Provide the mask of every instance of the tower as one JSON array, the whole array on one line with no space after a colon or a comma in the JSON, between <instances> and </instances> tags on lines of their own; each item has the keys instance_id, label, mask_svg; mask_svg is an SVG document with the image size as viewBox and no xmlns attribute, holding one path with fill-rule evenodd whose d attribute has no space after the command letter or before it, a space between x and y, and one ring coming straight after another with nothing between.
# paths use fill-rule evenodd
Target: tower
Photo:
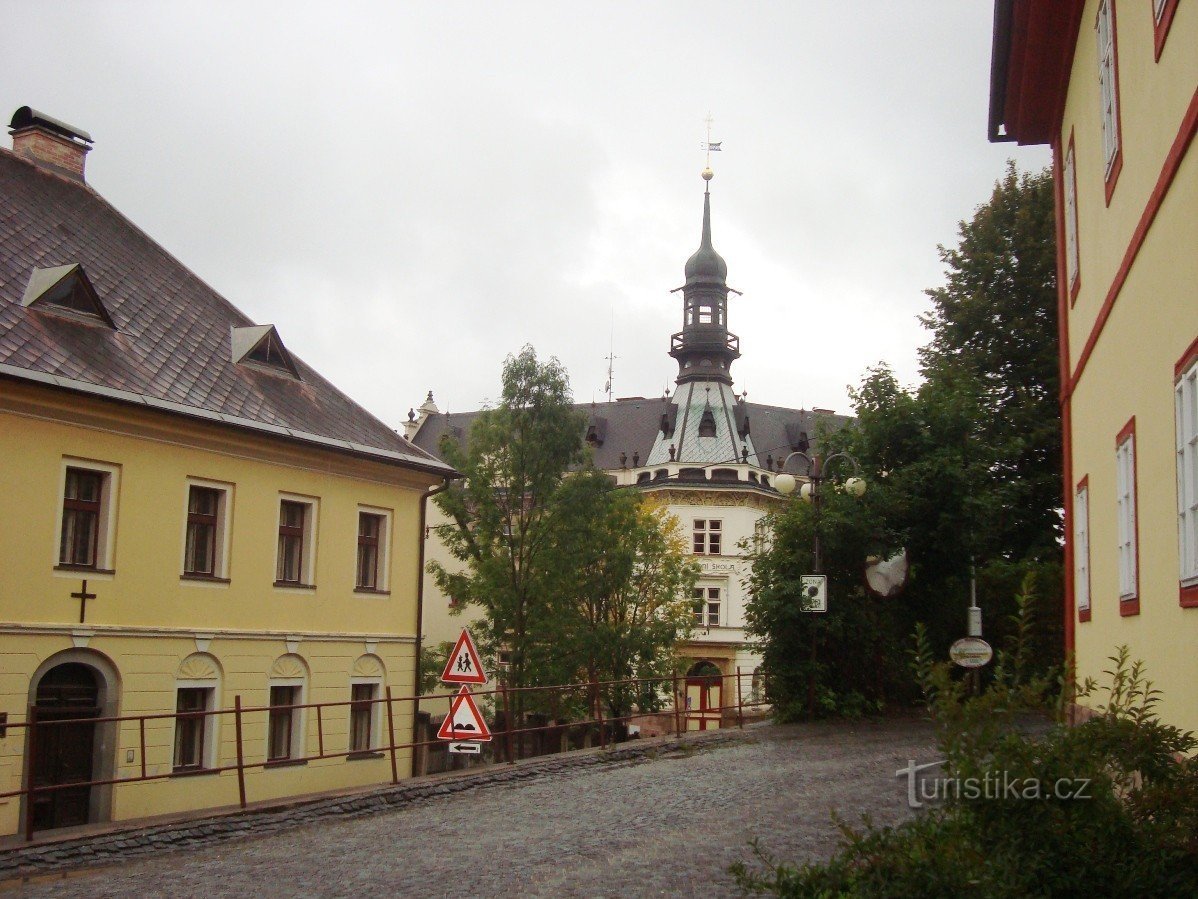
<instances>
[{"instance_id":1,"label":"tower","mask_svg":"<svg viewBox=\"0 0 1198 899\"><path fill-rule=\"evenodd\" d=\"M728 331L728 305L727 264L713 247L711 237L710 186L713 173L709 166L701 174L706 183L700 248L687 260L684 270L685 283L680 289L683 294L683 329L671 336L670 355L678 361L679 371L676 381L679 385L696 381L711 381L732 385L730 370L732 362L740 356L739 338Z\"/></svg>"}]
</instances>

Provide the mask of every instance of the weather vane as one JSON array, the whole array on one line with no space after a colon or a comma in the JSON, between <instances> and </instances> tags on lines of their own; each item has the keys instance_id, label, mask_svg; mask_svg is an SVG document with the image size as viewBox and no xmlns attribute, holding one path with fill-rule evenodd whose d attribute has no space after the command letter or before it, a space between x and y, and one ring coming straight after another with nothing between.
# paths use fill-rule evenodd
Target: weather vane
<instances>
[{"instance_id":1,"label":"weather vane","mask_svg":"<svg viewBox=\"0 0 1198 899\"><path fill-rule=\"evenodd\" d=\"M705 119L706 127L706 139L702 142L701 147L705 152L706 156L706 165L703 175L704 180L710 181L713 176L711 165L711 152L720 152L722 149L722 142L712 142L711 138L714 119L709 112Z\"/></svg>"}]
</instances>

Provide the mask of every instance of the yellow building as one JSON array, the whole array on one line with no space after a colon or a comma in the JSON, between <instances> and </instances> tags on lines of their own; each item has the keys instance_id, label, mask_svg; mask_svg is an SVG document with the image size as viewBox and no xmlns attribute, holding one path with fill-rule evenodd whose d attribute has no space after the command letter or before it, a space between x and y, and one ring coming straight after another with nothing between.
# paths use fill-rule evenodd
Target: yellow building
<instances>
[{"instance_id":1,"label":"yellow building","mask_svg":"<svg viewBox=\"0 0 1198 899\"><path fill-rule=\"evenodd\" d=\"M1198 158L1193 146L1198 121L1198 8L1181 0L997 0L990 108L990 139L1052 145L1057 197L1058 267L1067 544L1066 638L1080 676L1100 679L1116 646L1126 644L1163 693L1162 717L1183 728L1198 729L1198 399Z\"/></svg>"},{"instance_id":2,"label":"yellow building","mask_svg":"<svg viewBox=\"0 0 1198 899\"><path fill-rule=\"evenodd\" d=\"M245 796L250 802L392 780L392 756L379 748L412 739L413 703L371 701L414 694L423 497L453 472L360 408L287 350L274 327L251 322L108 204L84 180L87 134L23 106L12 119L13 151L0 150L0 579L0 714L0 835L238 804L238 753L242 756ZM410 773L409 751L393 759L399 777ZM134 781L72 788L72 782ZM233 708L239 699L244 713L203 714Z\"/></svg>"}]
</instances>

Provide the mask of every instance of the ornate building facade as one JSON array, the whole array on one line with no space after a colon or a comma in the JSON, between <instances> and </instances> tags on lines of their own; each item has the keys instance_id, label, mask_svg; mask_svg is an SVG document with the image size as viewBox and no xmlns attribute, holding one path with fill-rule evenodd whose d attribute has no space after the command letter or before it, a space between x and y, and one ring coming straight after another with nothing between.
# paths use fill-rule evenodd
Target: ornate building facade
<instances>
[{"instance_id":1,"label":"ornate building facade","mask_svg":"<svg viewBox=\"0 0 1198 899\"><path fill-rule=\"evenodd\" d=\"M712 244L710 170L706 170L700 248L686 261L682 288L682 329L670 336L669 355L677 362L676 390L659 398L632 397L577 406L586 417L585 436L597 467L606 471L619 485L634 487L659 500L679 521L702 572L693 596L693 632L680 651L688 660L687 696L688 726L697 729L719 725L718 707L736 703L736 696L721 696L719 682L710 675L745 675L744 688L762 663L745 632L749 546L761 537L759 524L768 511L784 501L772 483L788 453L811 449L821 429L836 429L848 420L827 410L805 410L750 403L733 391L732 365L740 355L740 339L729 330L728 267ZM476 413L441 414L430 396L409 424L408 436L418 447L435 454L443 434L464 440ZM471 614L457 615L453 600L440 594L429 574L425 574L424 633L429 644L452 640ZM451 564L432 527L427 534L427 558ZM735 690L735 680L723 680L727 690ZM430 522L436 525L438 512L430 508Z\"/></svg>"}]
</instances>

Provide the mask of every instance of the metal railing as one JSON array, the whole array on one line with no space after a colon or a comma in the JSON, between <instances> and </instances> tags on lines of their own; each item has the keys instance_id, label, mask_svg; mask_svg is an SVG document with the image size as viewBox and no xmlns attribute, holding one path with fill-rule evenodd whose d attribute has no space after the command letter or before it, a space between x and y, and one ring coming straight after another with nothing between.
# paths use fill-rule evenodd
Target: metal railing
<instances>
[{"instance_id":1,"label":"metal railing","mask_svg":"<svg viewBox=\"0 0 1198 899\"><path fill-rule=\"evenodd\" d=\"M27 732L21 789L0 792L0 800L21 797L24 801L23 829L26 840L33 839L37 799L60 791L144 783L194 775L236 771L239 805L247 807L246 772L337 758L389 756L391 783L399 783L399 752L411 750L415 770L417 750L443 745L448 741L437 739L415 739L396 742L397 709L414 715L421 703L454 699L456 692L394 697L388 685L380 698L244 707L241 695L235 695L232 708L113 716L46 718L47 710L31 704L25 721L7 721L4 727ZM765 708L763 682L746 691L744 678L765 678L738 670L735 674L694 677L635 678L544 686L510 687L505 684L471 693L476 700L491 699L498 704L494 718L492 760L512 763L525 756L523 736L547 731L597 733L600 747L629 738L625 726L652 715L673 724L665 733L684 734L692 721L705 730L708 723L744 725L746 711ZM121 744L113 738L113 770L118 753L135 747L124 744L134 730L139 770L134 775L35 785L34 766L40 743L56 727L115 725ZM316 752L271 759L265 749L259 758L247 759L246 718L265 715L267 729L273 712L299 713L302 709L315 712ZM173 742L180 721L204 720L206 731L209 719L231 719L234 727L234 758L222 764L217 742L215 764L174 766ZM371 747L350 749L352 726L342 735L347 748L330 749L326 736L326 722L351 723L353 709L371 708ZM643 695L656 695L662 708L637 708L620 715L604 715L604 690L623 687ZM547 708L583 709L585 716L528 725L527 717ZM170 746L147 743L147 727L173 720ZM150 773L146 749L162 749L171 761L171 771ZM375 709L380 705L385 713L385 744L374 735ZM699 708L688 708L688 685L701 689ZM719 681L719 704L709 707L710 689ZM735 702L724 702L728 680L735 684ZM253 744L265 747L267 741L255 740Z\"/></svg>"}]
</instances>

